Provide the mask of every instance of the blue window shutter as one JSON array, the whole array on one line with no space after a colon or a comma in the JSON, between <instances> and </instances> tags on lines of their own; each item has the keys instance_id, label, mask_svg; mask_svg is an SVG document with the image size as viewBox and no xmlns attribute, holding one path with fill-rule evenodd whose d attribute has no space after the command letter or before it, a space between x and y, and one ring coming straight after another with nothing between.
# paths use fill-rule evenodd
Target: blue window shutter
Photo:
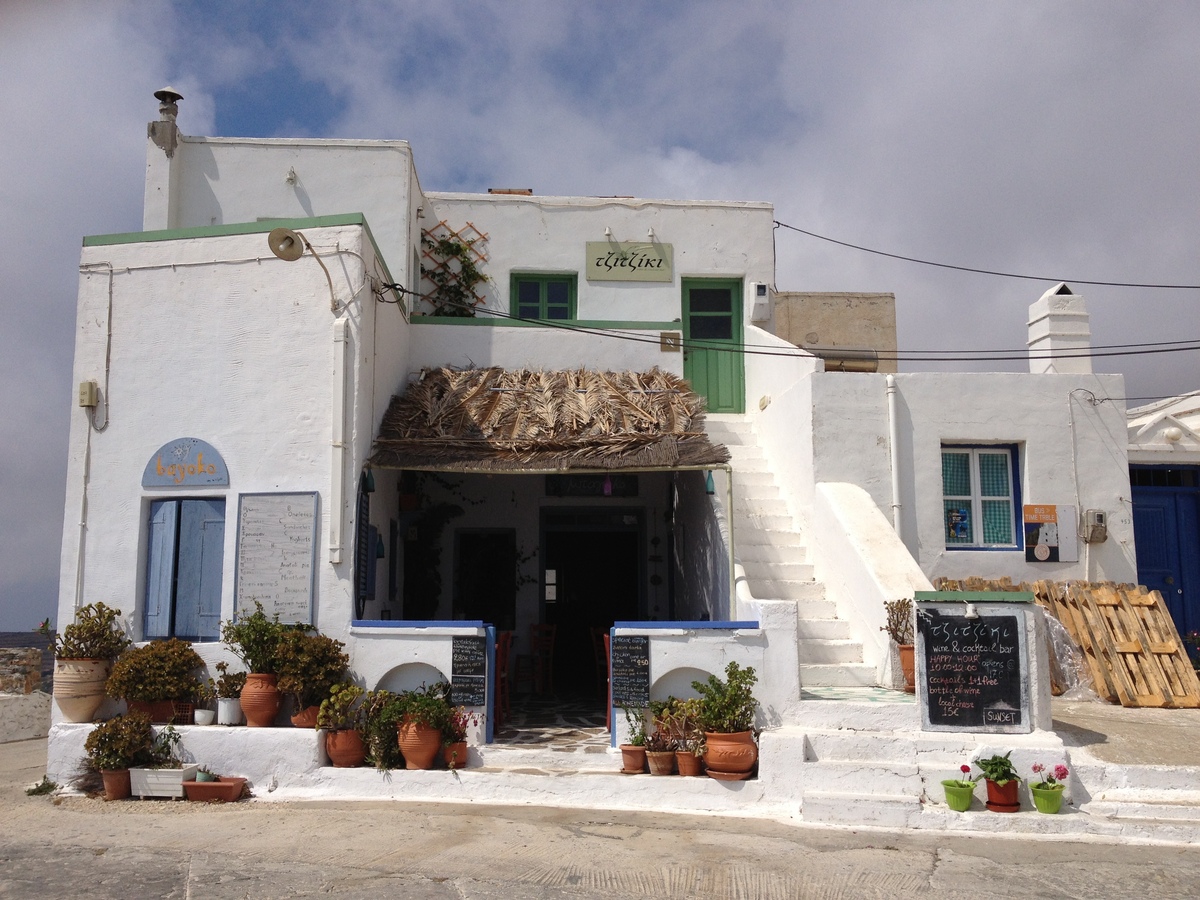
<instances>
[{"instance_id":1,"label":"blue window shutter","mask_svg":"<svg viewBox=\"0 0 1200 900\"><path fill-rule=\"evenodd\" d=\"M146 598L144 638L169 637L173 588L175 577L175 558L178 501L155 501L151 503L148 540Z\"/></svg>"},{"instance_id":2,"label":"blue window shutter","mask_svg":"<svg viewBox=\"0 0 1200 900\"><path fill-rule=\"evenodd\" d=\"M174 634L179 637L194 640L217 637L219 626L224 536L224 500L182 500L180 517L177 583L174 622Z\"/></svg>"}]
</instances>

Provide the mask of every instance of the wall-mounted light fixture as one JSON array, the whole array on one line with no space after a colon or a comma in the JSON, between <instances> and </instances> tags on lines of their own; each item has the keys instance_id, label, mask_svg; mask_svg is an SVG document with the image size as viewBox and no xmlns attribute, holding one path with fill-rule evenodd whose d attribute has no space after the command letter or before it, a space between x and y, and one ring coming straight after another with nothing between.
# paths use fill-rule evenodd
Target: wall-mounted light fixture
<instances>
[{"instance_id":1,"label":"wall-mounted light fixture","mask_svg":"<svg viewBox=\"0 0 1200 900\"><path fill-rule=\"evenodd\" d=\"M330 274L326 266L307 239L299 232L283 227L278 227L270 231L267 238L270 251L279 259L290 262L298 260L307 249L317 261L321 267L326 277L330 292L331 312L338 313L339 305L335 295Z\"/></svg>"},{"instance_id":2,"label":"wall-mounted light fixture","mask_svg":"<svg viewBox=\"0 0 1200 900\"><path fill-rule=\"evenodd\" d=\"M973 603L966 603L966 606L964 614L964 619L976 620L980 618L978 611Z\"/></svg>"},{"instance_id":3,"label":"wall-mounted light fixture","mask_svg":"<svg viewBox=\"0 0 1200 900\"><path fill-rule=\"evenodd\" d=\"M648 229L647 235L649 241L653 242L657 239L653 228L652 227Z\"/></svg>"},{"instance_id":4,"label":"wall-mounted light fixture","mask_svg":"<svg viewBox=\"0 0 1200 900\"><path fill-rule=\"evenodd\" d=\"M604 230L604 236L607 238L612 238L612 233L611 228L606 226Z\"/></svg>"}]
</instances>

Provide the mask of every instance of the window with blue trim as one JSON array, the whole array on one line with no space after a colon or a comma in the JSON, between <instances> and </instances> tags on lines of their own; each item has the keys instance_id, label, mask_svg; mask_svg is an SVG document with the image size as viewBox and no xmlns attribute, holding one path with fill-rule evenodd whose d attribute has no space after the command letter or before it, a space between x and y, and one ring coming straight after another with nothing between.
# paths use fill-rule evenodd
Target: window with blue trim
<instances>
[{"instance_id":1,"label":"window with blue trim","mask_svg":"<svg viewBox=\"0 0 1200 900\"><path fill-rule=\"evenodd\" d=\"M947 549L993 548L1018 549L1020 537L1015 515L1019 504L1019 481L1017 465L1017 449L1015 445L956 446L942 445L943 524Z\"/></svg>"},{"instance_id":2,"label":"window with blue trim","mask_svg":"<svg viewBox=\"0 0 1200 900\"><path fill-rule=\"evenodd\" d=\"M144 636L146 640L175 637L194 641L219 640L224 546L225 500L221 498L155 500L151 502L148 526L146 596L144 615Z\"/></svg>"}]
</instances>

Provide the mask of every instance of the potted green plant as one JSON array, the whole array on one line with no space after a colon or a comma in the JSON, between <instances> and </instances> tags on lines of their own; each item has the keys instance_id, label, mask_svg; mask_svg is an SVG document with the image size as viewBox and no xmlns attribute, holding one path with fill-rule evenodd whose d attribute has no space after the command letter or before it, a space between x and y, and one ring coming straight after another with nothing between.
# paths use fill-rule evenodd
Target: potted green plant
<instances>
[{"instance_id":1,"label":"potted green plant","mask_svg":"<svg viewBox=\"0 0 1200 900\"><path fill-rule=\"evenodd\" d=\"M642 774L646 769L647 762L646 747L647 736L645 718L646 710L638 707L622 706L629 732L628 741L619 747L622 754L622 767L621 772L625 774Z\"/></svg>"},{"instance_id":2,"label":"potted green plant","mask_svg":"<svg viewBox=\"0 0 1200 900\"><path fill-rule=\"evenodd\" d=\"M245 685L246 672L229 672L228 662L222 661L214 665L218 676L215 680L210 678L209 682L216 696L217 714L217 723L221 725L240 725L243 720L239 696Z\"/></svg>"},{"instance_id":3,"label":"potted green plant","mask_svg":"<svg viewBox=\"0 0 1200 900\"><path fill-rule=\"evenodd\" d=\"M151 762L154 737L152 725L148 716L139 712L132 712L124 715L118 715L94 727L85 741L86 765L90 770L100 772L104 785L105 799L117 800L129 797L131 792L130 767Z\"/></svg>"},{"instance_id":4,"label":"potted green plant","mask_svg":"<svg viewBox=\"0 0 1200 900\"><path fill-rule=\"evenodd\" d=\"M398 728L403 717L405 705L400 695L386 690L375 690L367 693L363 699L361 711L361 729L367 752L367 758L379 771L388 771L404 764L398 741Z\"/></svg>"},{"instance_id":5,"label":"potted green plant","mask_svg":"<svg viewBox=\"0 0 1200 900\"><path fill-rule=\"evenodd\" d=\"M700 719L704 732L706 748L705 760L709 776L721 780L742 780L751 776L758 759L758 751L753 729L758 704L753 694L753 687L758 682L754 667L742 667L735 661L730 661L726 667L724 681L711 673L706 681L693 681L692 686L700 695Z\"/></svg>"},{"instance_id":6,"label":"potted green plant","mask_svg":"<svg viewBox=\"0 0 1200 900\"><path fill-rule=\"evenodd\" d=\"M315 726L324 731L326 753L335 767L356 767L362 764L366 755L366 747L360 730L364 720L363 698L365 693L363 689L351 683L334 684L320 706Z\"/></svg>"},{"instance_id":7,"label":"potted green plant","mask_svg":"<svg viewBox=\"0 0 1200 900\"><path fill-rule=\"evenodd\" d=\"M345 678L349 660L342 642L306 628L289 628L282 633L275 651L275 669L279 691L292 698L295 712L291 720L295 726L312 728L316 723L319 705L329 696L330 689Z\"/></svg>"},{"instance_id":8,"label":"potted green plant","mask_svg":"<svg viewBox=\"0 0 1200 900\"><path fill-rule=\"evenodd\" d=\"M965 764L960 767L962 778L954 779L947 779L942 781L947 806L953 810L963 812L968 810L972 801L974 789L977 778L969 778L971 769L970 765Z\"/></svg>"},{"instance_id":9,"label":"potted green plant","mask_svg":"<svg viewBox=\"0 0 1200 900\"><path fill-rule=\"evenodd\" d=\"M701 717L701 702L699 698L681 699L670 696L655 715L655 727L672 737L675 743L676 768L681 776L698 776L703 774L703 758L706 747Z\"/></svg>"},{"instance_id":10,"label":"potted green plant","mask_svg":"<svg viewBox=\"0 0 1200 900\"><path fill-rule=\"evenodd\" d=\"M423 684L420 688L402 692L399 699L403 710L397 729L398 743L408 769L431 769L442 744L441 736L452 711L448 698L450 685L446 682L438 682L431 685Z\"/></svg>"},{"instance_id":11,"label":"potted green plant","mask_svg":"<svg viewBox=\"0 0 1200 900\"><path fill-rule=\"evenodd\" d=\"M197 672L204 667L204 662L188 641L174 638L167 640L158 640L126 649L115 662L104 688L110 697L124 699L131 709L139 709L149 714L154 722L161 724L190 724L193 704L201 685Z\"/></svg>"},{"instance_id":12,"label":"potted green plant","mask_svg":"<svg viewBox=\"0 0 1200 900\"><path fill-rule=\"evenodd\" d=\"M181 736L170 724L156 732L148 763L130 768L131 791L134 796L144 797L181 798L185 796L184 782L195 778L199 765L185 763L181 757Z\"/></svg>"},{"instance_id":13,"label":"potted green plant","mask_svg":"<svg viewBox=\"0 0 1200 900\"><path fill-rule=\"evenodd\" d=\"M442 741L443 759L447 767L452 770L466 766L468 755L468 730L481 724L482 717L465 706L451 707L450 713L442 730Z\"/></svg>"},{"instance_id":14,"label":"potted green plant","mask_svg":"<svg viewBox=\"0 0 1200 900\"><path fill-rule=\"evenodd\" d=\"M670 735L656 729L653 733L646 737L645 746L646 756L650 774L655 775L669 775L674 774L677 743Z\"/></svg>"},{"instance_id":15,"label":"potted green plant","mask_svg":"<svg viewBox=\"0 0 1200 900\"><path fill-rule=\"evenodd\" d=\"M997 812L1017 812L1019 808L1018 788L1021 780L1010 759L1011 751L1002 756L996 755L975 761L975 765L982 771L987 787L988 797L986 804L988 809Z\"/></svg>"},{"instance_id":16,"label":"potted green plant","mask_svg":"<svg viewBox=\"0 0 1200 900\"><path fill-rule=\"evenodd\" d=\"M214 681L210 678L202 681L196 692L195 707L193 715L194 723L198 726L208 726L214 723L216 714L213 708L213 704L216 699L216 691Z\"/></svg>"},{"instance_id":17,"label":"potted green plant","mask_svg":"<svg viewBox=\"0 0 1200 900\"><path fill-rule=\"evenodd\" d=\"M913 602L910 598L903 598L885 602L886 624L879 629L887 632L890 638L898 646L901 668L905 683L904 690L909 693L915 693L915 668Z\"/></svg>"},{"instance_id":18,"label":"potted green plant","mask_svg":"<svg viewBox=\"0 0 1200 900\"><path fill-rule=\"evenodd\" d=\"M74 621L66 626L54 642L56 661L52 695L67 722L90 722L105 697L104 687L112 662L131 642L119 624L120 611L98 602L81 607L77 610Z\"/></svg>"},{"instance_id":19,"label":"potted green plant","mask_svg":"<svg viewBox=\"0 0 1200 900\"><path fill-rule=\"evenodd\" d=\"M1041 813L1052 814L1059 812L1063 801L1064 783L1069 774L1067 767L1060 763L1054 765L1052 769L1048 769L1045 765L1039 762L1034 764L1032 768L1034 775L1040 777L1039 781L1030 783L1030 788L1036 809Z\"/></svg>"},{"instance_id":20,"label":"potted green plant","mask_svg":"<svg viewBox=\"0 0 1200 900\"><path fill-rule=\"evenodd\" d=\"M242 710L248 725L255 727L267 727L273 724L280 708L282 695L277 686L276 655L281 638L288 627L280 623L277 615L267 617L261 602L255 601L255 609L253 613L240 612L222 625L222 638L244 662L248 669L246 683L240 695Z\"/></svg>"}]
</instances>

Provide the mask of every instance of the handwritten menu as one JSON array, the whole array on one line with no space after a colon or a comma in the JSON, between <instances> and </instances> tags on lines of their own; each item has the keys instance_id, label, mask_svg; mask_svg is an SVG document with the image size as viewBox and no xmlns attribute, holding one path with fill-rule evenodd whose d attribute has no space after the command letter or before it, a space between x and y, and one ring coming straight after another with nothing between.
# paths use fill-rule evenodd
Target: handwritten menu
<instances>
[{"instance_id":1,"label":"handwritten menu","mask_svg":"<svg viewBox=\"0 0 1200 900\"><path fill-rule=\"evenodd\" d=\"M923 727L932 730L972 731L1007 733L1024 733L1032 730L1029 702L1028 680L1029 676L1022 614L986 615L971 619L958 612L919 607L917 619L920 660L923 664L920 680Z\"/></svg>"},{"instance_id":2,"label":"handwritten menu","mask_svg":"<svg viewBox=\"0 0 1200 900\"><path fill-rule=\"evenodd\" d=\"M484 706L486 702L487 653L485 636L453 636L452 641L451 688L450 695L451 702L455 705L474 706Z\"/></svg>"},{"instance_id":3,"label":"handwritten menu","mask_svg":"<svg viewBox=\"0 0 1200 900\"><path fill-rule=\"evenodd\" d=\"M614 706L647 707L649 703L650 674L649 669L649 635L622 635L611 638L611 687Z\"/></svg>"},{"instance_id":4,"label":"handwritten menu","mask_svg":"<svg viewBox=\"0 0 1200 900\"><path fill-rule=\"evenodd\" d=\"M268 616L278 613L281 622L312 624L318 495L314 493L281 493L277 494L240 494L239 501L238 536L235 593L236 610L253 610L255 601L261 602Z\"/></svg>"}]
</instances>

